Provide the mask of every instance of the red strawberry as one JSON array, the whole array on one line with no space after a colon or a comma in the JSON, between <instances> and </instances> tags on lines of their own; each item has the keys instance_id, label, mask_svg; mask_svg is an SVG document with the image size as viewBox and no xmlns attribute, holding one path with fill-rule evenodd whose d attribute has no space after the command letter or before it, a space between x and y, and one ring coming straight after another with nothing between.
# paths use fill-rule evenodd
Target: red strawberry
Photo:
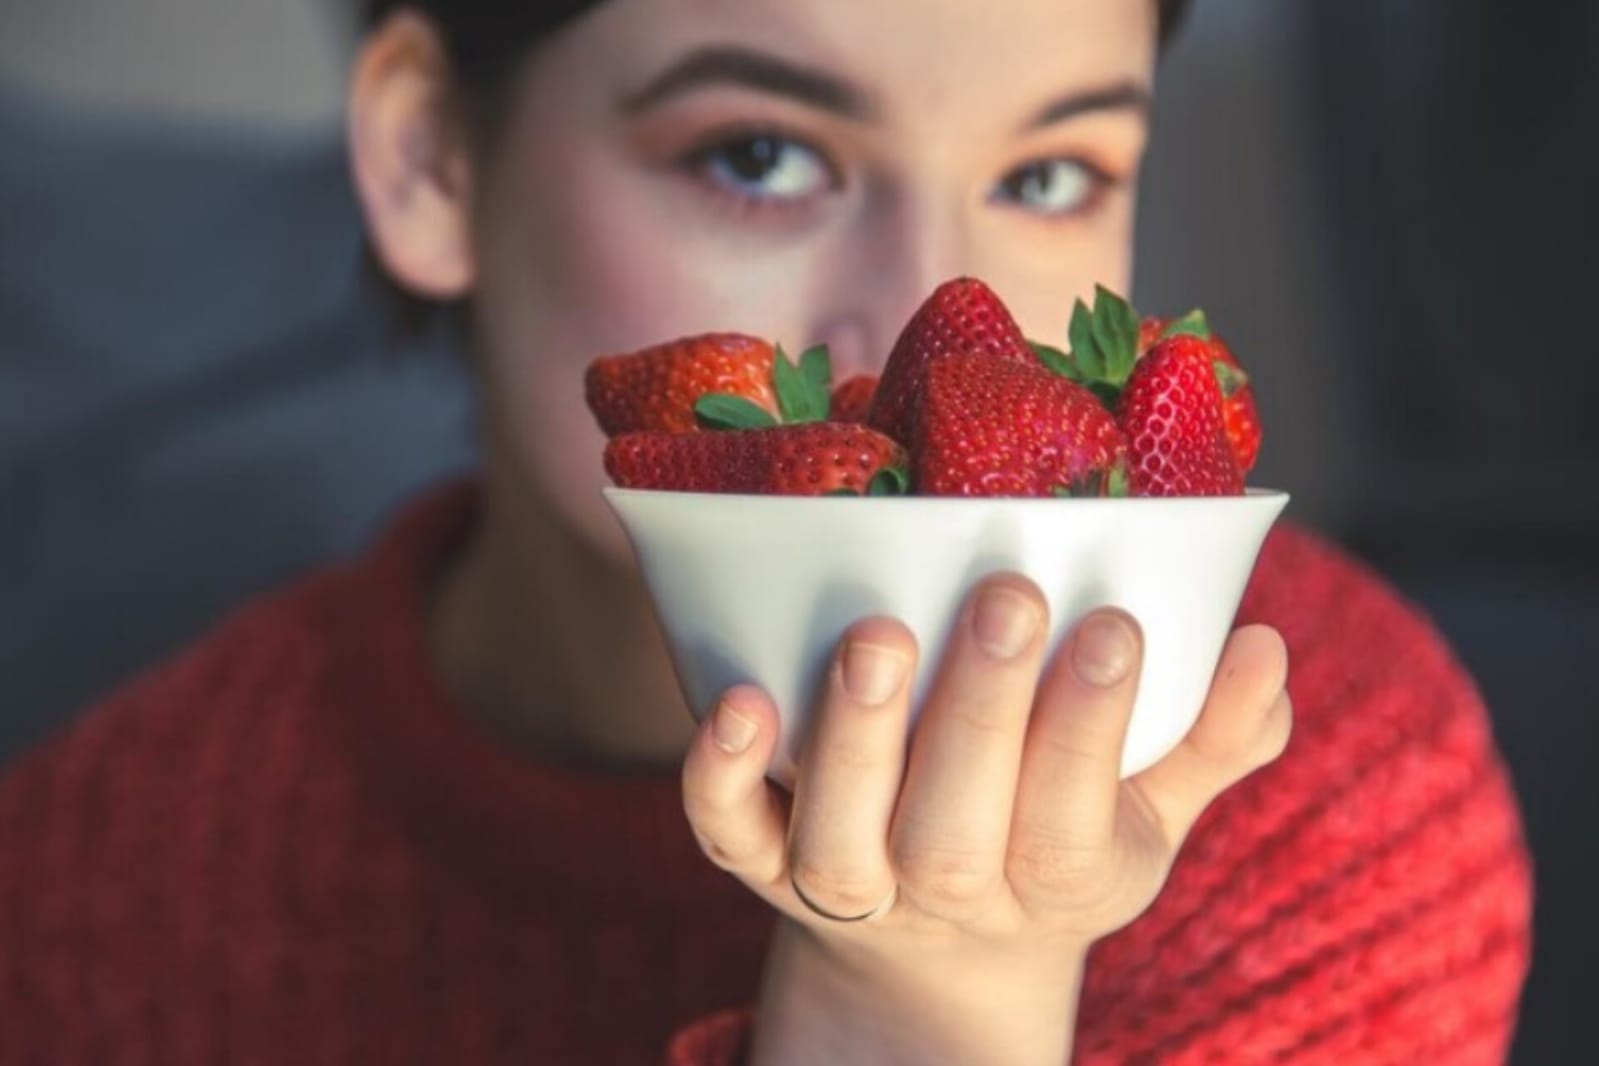
<instances>
[{"instance_id":1,"label":"red strawberry","mask_svg":"<svg viewBox=\"0 0 1599 1066\"><path fill-rule=\"evenodd\" d=\"M1210 341L1180 333L1161 341L1134 367L1118 402L1118 420L1129 443L1132 494L1142 496L1199 496L1238 495L1244 492L1244 478L1227 440L1222 412L1222 390L1212 366Z\"/></svg>"},{"instance_id":2,"label":"red strawberry","mask_svg":"<svg viewBox=\"0 0 1599 1066\"><path fill-rule=\"evenodd\" d=\"M734 395L775 417L780 407L773 379L774 348L766 341L735 333L715 333L684 338L627 355L604 356L589 365L585 380L587 403L608 436L644 430L684 433L700 428L695 413L695 403L708 394Z\"/></svg>"},{"instance_id":3,"label":"red strawberry","mask_svg":"<svg viewBox=\"0 0 1599 1066\"><path fill-rule=\"evenodd\" d=\"M837 387L832 393L829 420L837 422L865 423L878 386L878 376L862 374L851 378Z\"/></svg>"},{"instance_id":4,"label":"red strawberry","mask_svg":"<svg viewBox=\"0 0 1599 1066\"><path fill-rule=\"evenodd\" d=\"M606 470L619 487L657 490L791 495L888 494L903 490L907 460L904 449L886 436L859 425L818 422L774 427L687 434L645 432L622 435L609 441L604 456Z\"/></svg>"},{"instance_id":5,"label":"red strawberry","mask_svg":"<svg viewBox=\"0 0 1599 1066\"><path fill-rule=\"evenodd\" d=\"M1210 342L1212 361L1223 364L1217 371L1223 390L1223 413L1228 440L1240 470L1247 474L1255 466L1261 446L1262 432L1255 400L1248 376L1224 340L1211 330L1202 312L1195 311L1177 320L1155 317L1144 318L1140 328L1140 353L1147 352L1170 330L1188 332Z\"/></svg>"},{"instance_id":6,"label":"red strawberry","mask_svg":"<svg viewBox=\"0 0 1599 1066\"><path fill-rule=\"evenodd\" d=\"M1159 316L1145 316L1140 320L1139 329L1138 356L1141 358L1161 340L1163 335L1174 322L1170 318Z\"/></svg>"},{"instance_id":7,"label":"red strawberry","mask_svg":"<svg viewBox=\"0 0 1599 1066\"><path fill-rule=\"evenodd\" d=\"M1052 371L1092 391L1108 409L1114 410L1138 356L1139 322L1136 312L1126 300L1102 286L1097 286L1092 309L1079 298L1074 303L1068 331L1071 348L1069 353L1044 344L1034 343L1032 347L1038 362Z\"/></svg>"},{"instance_id":8,"label":"red strawberry","mask_svg":"<svg viewBox=\"0 0 1599 1066\"><path fill-rule=\"evenodd\" d=\"M903 443L912 440L917 399L929 364L952 355L979 352L1010 361L1032 363L1036 361L1023 334L999 298L980 280L960 278L942 284L918 309L900 335L886 364L867 423Z\"/></svg>"},{"instance_id":9,"label":"red strawberry","mask_svg":"<svg viewBox=\"0 0 1599 1066\"><path fill-rule=\"evenodd\" d=\"M1126 495L1126 440L1108 411L1091 391L1041 366L975 353L948 356L929 365L920 405L913 458L917 492L932 495L989 496Z\"/></svg>"}]
</instances>

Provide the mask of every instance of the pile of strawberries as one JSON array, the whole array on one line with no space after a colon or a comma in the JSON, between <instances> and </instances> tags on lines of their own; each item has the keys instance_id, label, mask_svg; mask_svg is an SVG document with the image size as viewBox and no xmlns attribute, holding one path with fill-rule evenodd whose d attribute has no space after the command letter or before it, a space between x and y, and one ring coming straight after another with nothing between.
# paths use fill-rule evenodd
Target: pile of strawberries
<instances>
[{"instance_id":1,"label":"pile of strawberries","mask_svg":"<svg viewBox=\"0 0 1599 1066\"><path fill-rule=\"evenodd\" d=\"M809 348L796 360L764 341L739 334L708 334L595 361L585 376L588 404L608 436L605 469L621 487L683 491L805 495L1097 496L1239 495L1259 452L1261 432L1251 387L1236 358L1197 311L1176 320L1140 319L1127 301L1099 287L1092 308L1078 300L1069 327L1070 352L1028 341L998 297L980 281L963 277L941 285L911 318L878 379L860 375L833 388L826 348Z\"/></svg>"}]
</instances>

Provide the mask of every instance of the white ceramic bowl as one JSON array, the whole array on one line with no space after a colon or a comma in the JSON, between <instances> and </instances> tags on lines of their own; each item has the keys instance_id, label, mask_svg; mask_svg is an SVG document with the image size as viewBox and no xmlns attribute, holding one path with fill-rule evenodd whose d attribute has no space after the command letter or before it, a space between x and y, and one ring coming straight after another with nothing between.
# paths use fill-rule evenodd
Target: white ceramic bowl
<instances>
[{"instance_id":1,"label":"white ceramic bowl","mask_svg":"<svg viewBox=\"0 0 1599 1066\"><path fill-rule=\"evenodd\" d=\"M747 681L772 695L783 717L783 735L769 776L791 788L807 721L836 643L849 623L873 613L898 617L916 634L921 652L913 693L913 713L917 713L962 600L982 576L1000 570L1018 571L1035 581L1050 602L1050 651L1091 608L1113 604L1136 617L1145 635L1145 661L1121 769L1128 776L1154 763L1174 747L1195 721L1264 537L1289 499L1281 492L1254 489L1241 498L971 499L927 497L784 497L604 489L634 548L659 615L685 695L696 717L708 714L726 688Z\"/></svg>"}]
</instances>

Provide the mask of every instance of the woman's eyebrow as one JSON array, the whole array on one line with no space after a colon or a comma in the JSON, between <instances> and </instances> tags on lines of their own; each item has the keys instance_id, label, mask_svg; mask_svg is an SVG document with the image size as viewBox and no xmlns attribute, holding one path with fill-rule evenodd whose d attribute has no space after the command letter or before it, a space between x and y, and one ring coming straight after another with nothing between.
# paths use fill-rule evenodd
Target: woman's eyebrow
<instances>
[{"instance_id":1,"label":"woman's eyebrow","mask_svg":"<svg viewBox=\"0 0 1599 1066\"><path fill-rule=\"evenodd\" d=\"M826 72L807 67L790 60L743 46L720 45L700 48L687 55L623 100L622 108L631 115L656 106L673 97L702 88L721 85L744 87L779 95L846 118L871 121L880 112L874 100L862 88Z\"/></svg>"},{"instance_id":2,"label":"woman's eyebrow","mask_svg":"<svg viewBox=\"0 0 1599 1066\"><path fill-rule=\"evenodd\" d=\"M1148 86L1129 81L1069 92L1040 109L1023 129L1034 130L1092 113L1126 110L1147 117L1151 106L1152 96Z\"/></svg>"}]
</instances>

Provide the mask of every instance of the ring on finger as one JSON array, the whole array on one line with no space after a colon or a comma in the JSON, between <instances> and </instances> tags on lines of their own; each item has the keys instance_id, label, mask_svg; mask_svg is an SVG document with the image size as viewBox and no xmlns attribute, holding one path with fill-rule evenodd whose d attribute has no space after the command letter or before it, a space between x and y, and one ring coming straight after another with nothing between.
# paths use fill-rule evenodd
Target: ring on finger
<instances>
[{"instance_id":1,"label":"ring on finger","mask_svg":"<svg viewBox=\"0 0 1599 1066\"><path fill-rule=\"evenodd\" d=\"M791 870L790 875L790 884L801 903L810 911L820 917L836 923L854 923L869 920L887 912L898 901L898 885L893 886L884 900L875 907L863 914L850 916L839 915L825 910L810 900L798 883Z\"/></svg>"}]
</instances>

